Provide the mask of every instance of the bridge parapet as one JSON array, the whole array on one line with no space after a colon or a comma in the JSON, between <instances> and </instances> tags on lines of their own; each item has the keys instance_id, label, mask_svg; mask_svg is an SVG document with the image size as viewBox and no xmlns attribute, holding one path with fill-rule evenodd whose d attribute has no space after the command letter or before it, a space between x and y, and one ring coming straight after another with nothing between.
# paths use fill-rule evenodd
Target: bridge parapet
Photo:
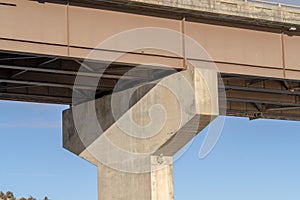
<instances>
[{"instance_id":1,"label":"bridge parapet","mask_svg":"<svg viewBox=\"0 0 300 200\"><path fill-rule=\"evenodd\" d=\"M251 18L255 20L253 22L261 21L261 20L270 22L287 24L291 24L300 25L300 6L293 5L259 0L200 0L202 1L194 0L175 0L177 1L169 0L131 0L128 2L131 2L147 4L147 6L164 6L175 11L182 10L180 11L187 10L192 13L203 12L208 13L219 14L220 19L226 17L223 15L227 15L227 18L233 17L237 17L241 20L245 21L245 18Z\"/></svg>"}]
</instances>

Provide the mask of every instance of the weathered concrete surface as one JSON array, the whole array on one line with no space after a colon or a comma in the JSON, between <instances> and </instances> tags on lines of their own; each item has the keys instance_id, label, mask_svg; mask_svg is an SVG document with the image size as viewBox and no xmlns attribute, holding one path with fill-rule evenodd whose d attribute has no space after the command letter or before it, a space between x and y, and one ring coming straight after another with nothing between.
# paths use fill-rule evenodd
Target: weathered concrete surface
<instances>
[{"instance_id":1,"label":"weathered concrete surface","mask_svg":"<svg viewBox=\"0 0 300 200\"><path fill-rule=\"evenodd\" d=\"M227 18L226 16L233 16L236 18L249 23L251 21L261 22L263 20L276 23L289 24L293 24L300 25L300 7L281 3L269 2L264 2L253 0L212 0L179 0L175 1L169 0L130 0L127 2L134 3L141 3L147 6L152 7L161 7L165 6L172 10L179 12L185 13L196 14L201 12L212 13L214 14L213 18ZM217 16L222 15L224 16Z\"/></svg>"},{"instance_id":2,"label":"weathered concrete surface","mask_svg":"<svg viewBox=\"0 0 300 200\"><path fill-rule=\"evenodd\" d=\"M144 87L130 89L76 106L64 112L63 116L64 122L63 127L64 147L97 166L99 170L99 200L121 199L126 200L173 200L172 156L187 143L214 118L218 115L219 109L218 104L217 75L216 71L205 69L201 70L189 69L164 78L154 85Z\"/></svg>"},{"instance_id":3,"label":"weathered concrete surface","mask_svg":"<svg viewBox=\"0 0 300 200\"><path fill-rule=\"evenodd\" d=\"M143 199L148 200L174 200L173 187L172 164L172 157L167 157L159 158L158 160L156 156L151 156L151 163L152 171L145 173L128 173L119 171L111 168L99 163L98 168L98 183L99 199L101 200L112 199L139 200ZM167 164L162 167L162 164L157 162L161 159Z\"/></svg>"}]
</instances>

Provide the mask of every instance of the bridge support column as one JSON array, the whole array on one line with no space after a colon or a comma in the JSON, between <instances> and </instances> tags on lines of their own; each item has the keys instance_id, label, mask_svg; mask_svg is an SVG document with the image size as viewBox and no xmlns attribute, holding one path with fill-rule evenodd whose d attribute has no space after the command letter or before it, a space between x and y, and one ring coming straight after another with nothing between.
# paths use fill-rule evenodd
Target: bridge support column
<instances>
[{"instance_id":1,"label":"bridge support column","mask_svg":"<svg viewBox=\"0 0 300 200\"><path fill-rule=\"evenodd\" d=\"M125 199L132 200L139 200L143 199L148 200L174 200L173 189L172 162L171 163L172 157L158 157L154 156L151 160L151 166L152 170L150 172L140 173L136 173L122 172L118 170L113 169L102 164L98 165L98 182L99 200ZM158 167L160 169L154 169Z\"/></svg>"},{"instance_id":2,"label":"bridge support column","mask_svg":"<svg viewBox=\"0 0 300 200\"><path fill-rule=\"evenodd\" d=\"M168 76L156 83L142 87L125 90L102 98L75 106L63 112L63 131L64 139L63 144L65 148L85 159L98 167L98 176L99 200L174 200L173 192L172 157L177 152L214 119L218 114L218 105L217 76L216 72L209 70L198 71L194 68L185 71ZM127 98L128 107L122 107Z\"/></svg>"}]
</instances>

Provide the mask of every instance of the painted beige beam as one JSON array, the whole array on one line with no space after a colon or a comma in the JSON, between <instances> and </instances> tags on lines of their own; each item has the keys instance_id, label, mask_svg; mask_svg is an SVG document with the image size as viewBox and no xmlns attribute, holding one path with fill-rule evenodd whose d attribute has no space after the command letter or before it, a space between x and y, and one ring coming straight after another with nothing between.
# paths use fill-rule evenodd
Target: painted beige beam
<instances>
[{"instance_id":1,"label":"painted beige beam","mask_svg":"<svg viewBox=\"0 0 300 200\"><path fill-rule=\"evenodd\" d=\"M5 38L13 40L28 41L32 41L36 43L43 43L61 45L67 45L67 9L66 5L60 4L44 3L40 3L36 1L25 0L7 0L8 3L12 3L16 5L12 7L1 7L0 18L0 23L1 27L0 32L0 38Z\"/></svg>"},{"instance_id":2,"label":"painted beige beam","mask_svg":"<svg viewBox=\"0 0 300 200\"><path fill-rule=\"evenodd\" d=\"M1 8L4 17L0 18L0 46L2 51L26 52L36 54L43 54L53 56L84 58L89 54L92 49L112 35L128 30L150 26L170 29L179 32L184 32L195 39L211 56L213 61L217 62L221 72L265 76L280 78L300 79L299 58L293 52L299 52L300 37L296 35L292 36L285 34L281 35L282 30L278 29L262 30L254 27L246 28L246 23L244 28L237 27L234 23L214 24L185 21L130 13L99 9L95 7L87 7L49 3L40 3L33 1L9 0L18 6ZM137 65L141 64L156 63L178 69L182 68L184 58L165 51L150 49L138 50L121 57L117 62ZM98 49L99 53L104 54L101 61L113 61L108 59L117 55L116 51L122 51L120 45L103 49ZM187 50L186 58L200 60L203 59L189 50L189 44L184 44ZM172 43L177 49L182 51L183 47L182 37ZM220 1L215 5L229 6ZM176 2L168 6L176 6ZM235 4L239 7L240 3ZM170 4L166 2L162 4Z\"/></svg>"}]
</instances>

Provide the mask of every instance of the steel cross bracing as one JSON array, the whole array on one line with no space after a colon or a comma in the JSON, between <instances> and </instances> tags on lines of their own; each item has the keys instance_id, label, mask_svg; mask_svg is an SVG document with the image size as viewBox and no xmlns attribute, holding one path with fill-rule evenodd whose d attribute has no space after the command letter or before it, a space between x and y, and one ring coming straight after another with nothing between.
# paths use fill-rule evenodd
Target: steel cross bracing
<instances>
[{"instance_id":1,"label":"steel cross bracing","mask_svg":"<svg viewBox=\"0 0 300 200\"><path fill-rule=\"evenodd\" d=\"M102 74L95 95L96 99L111 93L121 77L124 82L124 89L133 82L149 82L156 78L161 78L184 68L185 61L194 59L201 64L206 61L201 60L197 57L177 57L164 52L133 52L116 63L111 64L106 70L104 62L91 61L82 63L87 54L101 41L112 35L130 29L153 25L181 32L193 38L203 46L211 56L221 72L220 83L225 82L225 92L221 91L219 96L221 101L226 97L227 103L225 114L235 116L246 116L252 119L265 118L299 120L300 71L298 54L300 41L299 9L285 4L260 5L251 3L266 3L257 0L245 1L223 0L194 2L197 6L179 4L191 2L182 0L173 5L171 1L154 1L152 5L150 0L116 1L103 0L99 1L85 0L75 0L69 1L57 0L35 1L9 0L0 5L3 12L7 14L9 20L0 20L2 27L0 41L0 99L71 105L73 91L82 97L75 102L84 102L94 98L83 95L93 87L89 82L73 87L76 76L88 77L92 80L98 80L98 73ZM149 66L142 68L140 72L135 74L126 73L136 65L152 62L165 64L171 68L165 68ZM97 51L111 55L121 49L97 49ZM178 40L178 48L190 48L182 41ZM208 13L206 3L217 7ZM26 31L22 28L25 23L34 31ZM255 16L243 16L245 9ZM237 11L242 11L239 16L231 15ZM120 20L128 21L119 27ZM77 72L81 65L83 71ZM258 12L260 18L255 18Z\"/></svg>"},{"instance_id":2,"label":"steel cross bracing","mask_svg":"<svg viewBox=\"0 0 300 200\"><path fill-rule=\"evenodd\" d=\"M98 78L99 73L104 74L99 82L96 94L96 98L106 95L111 93L119 78L131 81L135 81L142 82L151 80L150 74L159 74L154 77L163 77L175 72L167 68L148 67L144 69L146 73L140 73L139 76L124 74L134 66L126 65L114 64L105 70L100 68L106 63L95 62L85 63L88 68L82 72L77 72L82 63L80 60L66 58L28 55L24 54L4 53L0 53L0 99L59 104L72 104L72 95L73 89L81 94L93 87L88 84L78 86L74 89L73 86L76 75L92 78ZM220 74L225 87L227 104L226 114L232 116L245 116L251 119L262 118L299 120L300 112L300 81L240 75L234 74ZM89 97L81 99L82 103L91 99ZM224 100L224 94L220 92L220 100Z\"/></svg>"}]
</instances>

